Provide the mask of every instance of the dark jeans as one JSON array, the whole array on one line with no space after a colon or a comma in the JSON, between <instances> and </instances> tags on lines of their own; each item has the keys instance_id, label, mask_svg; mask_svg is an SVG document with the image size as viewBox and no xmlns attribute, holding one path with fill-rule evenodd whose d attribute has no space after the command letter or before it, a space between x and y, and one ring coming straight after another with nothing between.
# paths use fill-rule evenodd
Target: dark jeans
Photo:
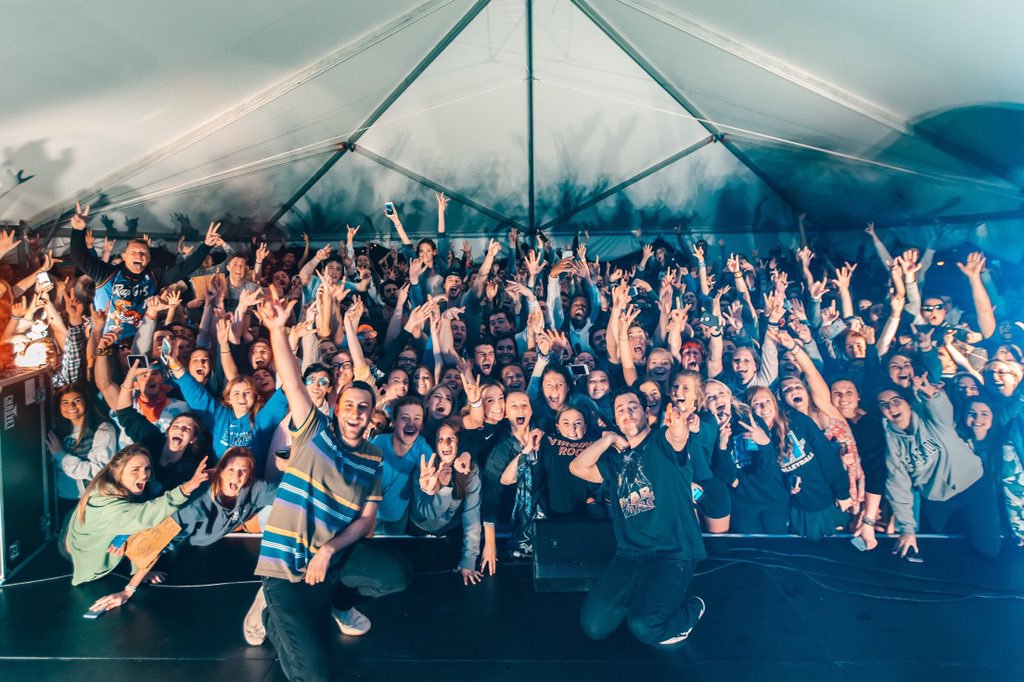
<instances>
[{"instance_id":1,"label":"dark jeans","mask_svg":"<svg viewBox=\"0 0 1024 682\"><path fill-rule=\"evenodd\" d=\"M922 520L928 529L940 533L948 532L951 521L961 520L964 531L970 543L979 553L988 558L994 558L999 554L1001 546L1000 523L996 495L990 481L983 477L968 488L946 501L935 501L922 499L921 510Z\"/></svg>"},{"instance_id":2,"label":"dark jeans","mask_svg":"<svg viewBox=\"0 0 1024 682\"><path fill-rule=\"evenodd\" d=\"M697 562L661 558L631 559L616 555L590 590L584 601L581 612L581 624L586 635L593 639L604 639L617 629L624 619L635 637L642 642L653 645L682 633L694 625L699 614L685 601Z\"/></svg>"},{"instance_id":3,"label":"dark jeans","mask_svg":"<svg viewBox=\"0 0 1024 682\"><path fill-rule=\"evenodd\" d=\"M734 499L730 519L730 532L741 534L787 534L789 530L789 509L788 505L760 508L737 504Z\"/></svg>"},{"instance_id":4,"label":"dark jeans","mask_svg":"<svg viewBox=\"0 0 1024 682\"><path fill-rule=\"evenodd\" d=\"M278 578L262 578L267 607L263 614L267 637L273 643L283 670L288 680L330 680L330 642L338 628L330 618L332 607L343 610L351 608L358 597L378 597L406 589L411 571L405 558L389 550L363 541L351 547L348 552L333 562L323 583L308 586L305 582L294 583Z\"/></svg>"}]
</instances>

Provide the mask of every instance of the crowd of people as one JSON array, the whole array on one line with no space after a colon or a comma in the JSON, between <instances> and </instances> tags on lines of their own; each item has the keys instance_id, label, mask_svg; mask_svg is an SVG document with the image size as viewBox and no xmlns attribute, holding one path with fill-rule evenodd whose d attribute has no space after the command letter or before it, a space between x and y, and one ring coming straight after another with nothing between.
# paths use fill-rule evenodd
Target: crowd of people
<instances>
[{"instance_id":1,"label":"crowd of people","mask_svg":"<svg viewBox=\"0 0 1024 682\"><path fill-rule=\"evenodd\" d=\"M350 636L368 632L370 620L356 608L359 600L403 590L410 578L406 559L366 537L399 534L451 537L461 544L454 571L467 586L488 579L506 557L530 557L535 523L548 517L610 518L618 552L585 600L580 621L589 637L604 638L624 622L641 642L671 645L685 640L707 606L688 591L705 533L794 534L814 540L848 532L858 550L871 551L889 534L896 556L919 561L918 532L961 533L986 558L1024 540L1024 369L1020 340L1024 325L991 302L1000 295L982 252L957 263L959 282L926 280L934 253L927 245L886 245L869 225L864 258L847 263L826 246L744 254L723 252L722 243L680 231L614 263L589 257L585 238L559 244L544 233L500 235L476 255L467 241L459 250L445 231L446 196L437 194L438 236L413 242L389 204L394 246L359 243L359 227L349 227L337 246L227 245L213 223L200 244L183 244L156 270L149 239L131 239L119 253L89 230L89 207L79 207L71 222L70 252L58 255L0 232L0 256L18 247L29 263L0 263L0 316L9 365L51 369L57 415L46 444L54 463L63 524L61 547L74 564L74 585L102 578L123 560L118 540L172 518L181 529L169 548L212 544L239 527L263 532L256 572L263 582L243 625L250 645L270 639L289 678L303 678L327 669L328 622ZM97 612L124 604L143 580L161 580L154 570L96 603Z\"/></svg>"}]
</instances>

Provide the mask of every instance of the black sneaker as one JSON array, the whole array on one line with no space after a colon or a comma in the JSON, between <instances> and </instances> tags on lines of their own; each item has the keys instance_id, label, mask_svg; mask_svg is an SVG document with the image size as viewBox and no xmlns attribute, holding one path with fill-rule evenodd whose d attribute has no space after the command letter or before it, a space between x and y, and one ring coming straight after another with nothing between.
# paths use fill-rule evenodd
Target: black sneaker
<instances>
[{"instance_id":1,"label":"black sneaker","mask_svg":"<svg viewBox=\"0 0 1024 682\"><path fill-rule=\"evenodd\" d=\"M675 636L660 642L661 645L673 645L686 640L689 636L697 622L702 618L706 610L706 604L700 597L692 596L687 601L692 607L697 609L697 619L691 627Z\"/></svg>"}]
</instances>

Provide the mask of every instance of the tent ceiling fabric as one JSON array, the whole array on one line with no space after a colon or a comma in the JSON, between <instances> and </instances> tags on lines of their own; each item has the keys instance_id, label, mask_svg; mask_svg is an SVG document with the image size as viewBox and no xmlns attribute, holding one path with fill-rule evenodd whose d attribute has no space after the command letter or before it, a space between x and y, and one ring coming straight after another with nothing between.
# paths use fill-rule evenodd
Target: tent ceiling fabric
<instances>
[{"instance_id":1,"label":"tent ceiling fabric","mask_svg":"<svg viewBox=\"0 0 1024 682\"><path fill-rule=\"evenodd\" d=\"M946 218L1024 217L1024 44L1024 4L994 0L981 11L975 2L873 1L849 5L798 0L395 0L374 3L321 0L287 3L253 0L244 7L187 0L166 5L60 1L16 4L4 11L9 38L0 49L0 67L7 76L7 102L0 116L0 218L46 226L80 199L102 202L117 227L136 217L143 232L174 235L181 227L172 214L189 215L194 226L226 215L240 233L259 229L293 198L276 227L331 238L347 223L361 223L371 236L387 233L380 205L394 198L412 234L434 231L434 190L454 193L447 225L454 232L483 236L510 224L539 226L613 233L639 227L769 231L792 225L795 211L806 211L815 224L851 229L870 219L893 226ZM17 185L17 170L35 177ZM358 137L354 150L338 147Z\"/></svg>"}]
</instances>

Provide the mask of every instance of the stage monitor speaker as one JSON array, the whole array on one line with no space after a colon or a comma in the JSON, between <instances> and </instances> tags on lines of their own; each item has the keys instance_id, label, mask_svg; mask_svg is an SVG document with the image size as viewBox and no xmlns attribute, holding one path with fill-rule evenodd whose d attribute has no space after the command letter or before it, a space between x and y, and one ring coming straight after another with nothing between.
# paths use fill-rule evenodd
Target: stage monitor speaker
<instances>
[{"instance_id":1,"label":"stage monitor speaker","mask_svg":"<svg viewBox=\"0 0 1024 682\"><path fill-rule=\"evenodd\" d=\"M555 592L586 591L615 554L616 543L610 521L595 519L568 519L550 518L535 521L533 565L534 589L539 592Z\"/></svg>"},{"instance_id":2,"label":"stage monitor speaker","mask_svg":"<svg viewBox=\"0 0 1024 682\"><path fill-rule=\"evenodd\" d=\"M46 433L50 423L51 377L47 371L0 371L0 407L3 423L0 429L0 551L0 585L6 581L23 566L53 537L56 514L52 464L44 446Z\"/></svg>"}]
</instances>

